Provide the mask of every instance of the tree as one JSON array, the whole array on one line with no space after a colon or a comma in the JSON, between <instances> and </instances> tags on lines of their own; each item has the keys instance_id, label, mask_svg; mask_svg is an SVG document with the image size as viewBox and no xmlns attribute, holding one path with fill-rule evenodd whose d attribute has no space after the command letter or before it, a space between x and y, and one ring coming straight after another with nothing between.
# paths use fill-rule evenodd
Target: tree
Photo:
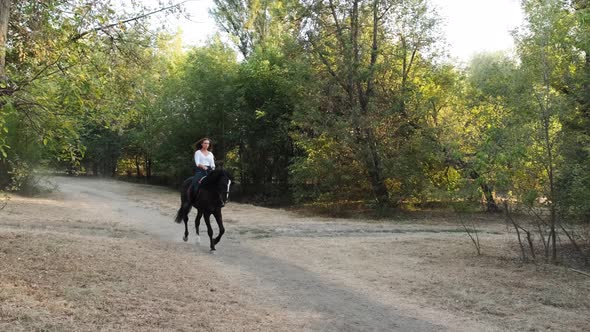
<instances>
[{"instance_id":1,"label":"tree","mask_svg":"<svg viewBox=\"0 0 590 332\"><path fill-rule=\"evenodd\" d=\"M563 83L558 89L573 100L572 112L566 117L562 117L563 127L563 143L560 148L563 154L564 161L562 170L558 175L556 190L561 202L561 208L560 213L564 219L575 221L590 221L590 205L586 203L590 200L590 151L590 105L590 41L588 37L590 33L590 4L586 1L573 1L570 10L572 17L572 28L566 32L571 38L564 39L571 55L570 64L576 70L563 71L562 78Z\"/></svg>"},{"instance_id":2,"label":"tree","mask_svg":"<svg viewBox=\"0 0 590 332\"><path fill-rule=\"evenodd\" d=\"M469 63L462 91L457 91L462 102L444 121L449 125L444 138L446 158L449 165L464 173L465 178L471 180L484 196L487 212L499 212L499 207L494 197L495 191L507 192L511 181L514 180L511 169L516 168L522 155L522 144L520 127L514 115L518 107L518 102L522 97L523 82L520 78L516 61L501 53L483 53L475 56Z\"/></svg>"},{"instance_id":3,"label":"tree","mask_svg":"<svg viewBox=\"0 0 590 332\"><path fill-rule=\"evenodd\" d=\"M301 103L301 98L299 86L306 83L301 80L306 70L293 64L287 56L278 49L268 47L264 50L255 50L247 61L241 62L236 83L236 95L239 101L236 110L232 115L238 119L234 127L239 133L239 154L242 167L242 183L258 185L265 184L274 184L287 186L289 177L288 171L294 152L293 143L290 134L293 113Z\"/></svg>"},{"instance_id":4,"label":"tree","mask_svg":"<svg viewBox=\"0 0 590 332\"><path fill-rule=\"evenodd\" d=\"M217 161L223 161L235 145L234 125L237 119L232 113L236 107L235 89L238 66L235 51L215 37L207 46L192 49L186 54L177 56L167 69L161 69L161 93L155 97L155 101L145 115L150 117L149 126L144 129L136 128L141 137L150 134L153 144L154 171L160 171L178 178L183 178L192 173L194 144L199 138L208 137L212 139L213 151Z\"/></svg>"},{"instance_id":5,"label":"tree","mask_svg":"<svg viewBox=\"0 0 590 332\"><path fill-rule=\"evenodd\" d=\"M138 32L145 34L147 25L142 19L156 12L173 9L177 6L150 11L139 9L140 13L128 14L126 10L117 11L109 1L86 2L75 0L51 0L42 2L34 1L21 1L13 3L9 11L2 11L2 16L10 14L10 20L6 23L11 43L1 43L2 57L6 62L4 68L8 83L2 83L2 98L0 111L3 115L0 125L4 134L19 128L32 134L27 146L18 145L22 150L17 150L13 136L0 136L0 150L4 152L0 162L0 182L5 182L12 160L22 160L30 149L41 150L43 158L56 159L62 162L69 160L74 167L82 157L85 150L80 139L80 131L84 126L84 121L104 124L110 122L114 113L107 106L118 98L107 99L109 77L117 76L111 71L119 60L133 61L134 54L127 45L139 39L129 38ZM9 119L12 127L5 126L5 119ZM120 97L130 89L114 90L121 91ZM7 151L8 145L14 148Z\"/></svg>"},{"instance_id":6,"label":"tree","mask_svg":"<svg viewBox=\"0 0 590 332\"><path fill-rule=\"evenodd\" d=\"M280 43L281 39L285 36L289 26L298 7L297 2L292 0L214 0L215 7L212 11L212 14L219 26L231 36L236 39L236 44L242 56L246 59L250 56L255 48L260 47L264 48L268 45L272 45L275 41Z\"/></svg>"},{"instance_id":7,"label":"tree","mask_svg":"<svg viewBox=\"0 0 590 332\"><path fill-rule=\"evenodd\" d=\"M549 237L552 261L557 261L557 247L558 213L561 203L557 191L557 181L559 172L562 166L562 159L559 149L562 137L562 119L568 117L572 109L570 100L561 91L563 73L567 73L572 55L575 56L568 47L564 47L572 26L571 16L563 7L560 1L548 0L546 1L526 1L524 5L527 21L527 29L518 35L518 46L523 72L531 84L529 92L528 116L530 120L527 127L530 131L530 142L529 157L532 165L537 168L537 172L540 194L546 201L546 206L549 212Z\"/></svg>"},{"instance_id":8,"label":"tree","mask_svg":"<svg viewBox=\"0 0 590 332\"><path fill-rule=\"evenodd\" d=\"M413 76L421 65L421 52L425 52L435 43L434 32L436 20L423 0L402 2L390 1L324 1L307 3L309 14L303 29L306 33L306 42L315 55L320 67L329 78L330 106L336 112L335 120L340 123L338 127L352 133L352 140L347 138L346 132L339 132L337 140L352 147L354 145L362 147L359 157L366 172L374 197L378 203L386 205L390 203L390 199L383 167L383 163L387 149L381 145L381 133L385 132L379 125L386 118L397 118L416 127L409 104L415 90Z\"/></svg>"}]
</instances>

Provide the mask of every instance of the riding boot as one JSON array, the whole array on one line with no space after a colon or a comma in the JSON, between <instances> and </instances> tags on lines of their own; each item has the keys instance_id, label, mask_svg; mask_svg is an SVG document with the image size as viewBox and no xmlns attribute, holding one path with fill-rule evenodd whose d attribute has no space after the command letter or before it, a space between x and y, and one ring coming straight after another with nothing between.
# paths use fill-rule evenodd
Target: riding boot
<instances>
[{"instance_id":1,"label":"riding boot","mask_svg":"<svg viewBox=\"0 0 590 332\"><path fill-rule=\"evenodd\" d=\"M192 184L193 188L192 193L196 195L196 194L198 191L199 186L202 179L204 177L207 175L207 171L203 170L199 168L195 168L195 175L194 173Z\"/></svg>"},{"instance_id":2,"label":"riding boot","mask_svg":"<svg viewBox=\"0 0 590 332\"><path fill-rule=\"evenodd\" d=\"M192 186L192 196L196 195L197 194L200 183L198 175L193 177Z\"/></svg>"}]
</instances>

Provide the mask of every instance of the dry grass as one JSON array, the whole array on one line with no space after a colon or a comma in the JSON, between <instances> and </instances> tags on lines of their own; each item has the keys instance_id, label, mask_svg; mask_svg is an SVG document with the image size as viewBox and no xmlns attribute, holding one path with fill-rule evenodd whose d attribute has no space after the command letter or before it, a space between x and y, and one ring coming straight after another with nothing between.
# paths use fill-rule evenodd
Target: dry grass
<instances>
[{"instance_id":1,"label":"dry grass","mask_svg":"<svg viewBox=\"0 0 590 332\"><path fill-rule=\"evenodd\" d=\"M585 331L590 325L590 279L559 266L522 264L511 256L513 241L498 235L486 236L483 245L485 255L477 257L465 234L426 234L418 232L414 234L406 233L396 237L350 237L345 240L330 238L279 238L269 237L259 240L256 247L261 252L269 253L278 259L289 261L293 264L329 277L334 282L363 293L385 305L401 307L407 311L420 314L424 308L435 309L451 314L446 323L454 330L477 330L461 324L461 317L468 317L502 331ZM426 320L433 317L427 313L423 313ZM298 255L288 254L296 251Z\"/></svg>"},{"instance_id":2,"label":"dry grass","mask_svg":"<svg viewBox=\"0 0 590 332\"><path fill-rule=\"evenodd\" d=\"M143 234L112 223L69 218L79 211L71 211L58 200L30 199L15 197L8 213L1 215L0 224L0 321L0 331L160 331L164 330L187 331L276 331L294 325L280 313L268 308L263 308L249 301L248 293L211 269L210 257L197 254L189 247L157 241ZM36 206L46 213L37 215Z\"/></svg>"},{"instance_id":3,"label":"dry grass","mask_svg":"<svg viewBox=\"0 0 590 332\"><path fill-rule=\"evenodd\" d=\"M230 203L224 211L228 233L218 248L221 254L211 255L196 247L157 239L159 228L147 230L138 223L129 223L120 215L146 210L161 217L166 227L175 227L174 234L181 235L181 227L170 221L178 203L177 194L160 188L127 184L115 184L117 192L121 190L142 208L110 213L104 204L110 204L107 195L90 202L88 197L74 202L58 193L38 198L14 197L0 214L0 331L300 331L304 330L339 331L379 330L378 315L402 315L454 331L587 331L590 324L590 278L561 266L542 264L522 264L518 259L518 249L514 236L501 218L478 216L473 222L479 230L483 255L479 257L454 215L396 216L395 220L354 221L330 218L304 217L285 211ZM108 189L111 184L95 183Z\"/></svg>"}]
</instances>

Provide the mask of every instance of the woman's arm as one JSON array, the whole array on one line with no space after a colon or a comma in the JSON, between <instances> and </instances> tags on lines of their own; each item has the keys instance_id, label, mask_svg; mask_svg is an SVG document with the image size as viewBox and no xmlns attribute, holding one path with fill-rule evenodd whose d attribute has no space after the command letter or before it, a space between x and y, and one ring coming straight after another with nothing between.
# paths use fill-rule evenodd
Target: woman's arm
<instances>
[{"instance_id":1,"label":"woman's arm","mask_svg":"<svg viewBox=\"0 0 590 332\"><path fill-rule=\"evenodd\" d=\"M199 166L199 162L200 158L199 154L199 150L197 150L196 152L195 150L194 157L195 164L198 168Z\"/></svg>"},{"instance_id":2,"label":"woman's arm","mask_svg":"<svg viewBox=\"0 0 590 332\"><path fill-rule=\"evenodd\" d=\"M199 151L201 150L197 150L195 153L195 163L197 167L206 170L207 168L207 167L203 162L205 158L205 156Z\"/></svg>"}]
</instances>

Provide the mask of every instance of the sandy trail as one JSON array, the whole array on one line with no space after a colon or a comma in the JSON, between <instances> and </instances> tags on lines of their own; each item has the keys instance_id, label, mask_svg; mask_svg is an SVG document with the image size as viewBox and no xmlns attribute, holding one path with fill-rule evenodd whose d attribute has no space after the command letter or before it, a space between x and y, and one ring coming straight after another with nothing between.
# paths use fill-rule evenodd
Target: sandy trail
<instances>
[{"instance_id":1,"label":"sandy trail","mask_svg":"<svg viewBox=\"0 0 590 332\"><path fill-rule=\"evenodd\" d=\"M484 255L478 256L456 217L435 216L418 220L366 221L300 216L287 211L230 202L223 210L226 232L215 253L211 254L205 224L201 222L201 243L195 243L194 223L195 211L191 212L189 242L183 242L184 225L172 222L180 203L178 192L166 188L101 179L60 177L54 179L60 190L41 198L16 198L0 215L0 261L12 262L0 267L0 299L0 329L20 331L37 330L89 330L196 331L483 331L585 331L590 324L590 284L585 277L561 266L522 264L516 259L514 237L500 220L474 215ZM39 280L40 272L48 277Z\"/></svg>"},{"instance_id":2,"label":"sandy trail","mask_svg":"<svg viewBox=\"0 0 590 332\"><path fill-rule=\"evenodd\" d=\"M325 275L280 258L301 254L296 247L278 257L269 255L265 251L253 248L259 240L268 237L311 237L355 236L359 234L388 235L393 233L395 228L378 225L297 218L284 211L261 208L231 202L223 211L227 232L213 256L208 251L208 240L205 224L201 222L201 241L194 254L210 256L210 262L229 279L248 289L258 296L256 301L270 307L279 307L294 313L301 319L311 322L306 328L315 331L443 331L453 319L446 314L438 314L445 319L425 319L424 315L414 315L393 305L377 301L371 297L371 292L365 293L330 280L330 275ZM107 216L118 223L139 229L163 240L185 245L180 238L184 227L172 222L176 209L173 202L178 200L177 194L164 189L138 185L134 185L113 181L99 181L77 178L58 178L59 188L68 204L81 205L96 211L97 215ZM194 240L194 211L191 211L190 234L189 239ZM490 327L463 325L468 330L486 330Z\"/></svg>"}]
</instances>

